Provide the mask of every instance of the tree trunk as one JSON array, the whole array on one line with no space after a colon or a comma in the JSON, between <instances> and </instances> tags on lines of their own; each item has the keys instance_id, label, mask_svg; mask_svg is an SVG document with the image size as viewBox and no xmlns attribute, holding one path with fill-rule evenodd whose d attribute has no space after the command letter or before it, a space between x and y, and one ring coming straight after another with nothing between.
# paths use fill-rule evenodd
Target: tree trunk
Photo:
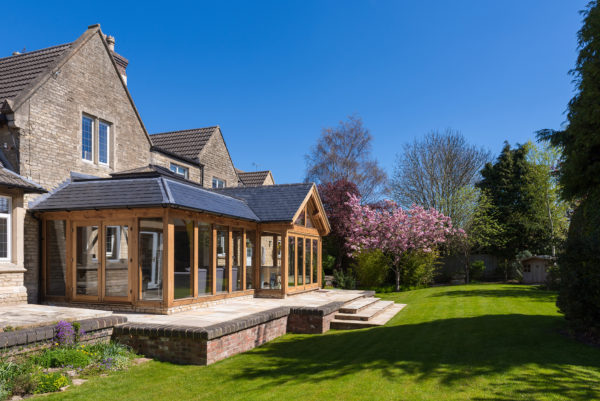
<instances>
[{"instance_id":1,"label":"tree trunk","mask_svg":"<svg viewBox=\"0 0 600 401\"><path fill-rule=\"evenodd\" d=\"M396 292L399 292L400 290L400 270L398 269L395 270L396 276Z\"/></svg>"}]
</instances>

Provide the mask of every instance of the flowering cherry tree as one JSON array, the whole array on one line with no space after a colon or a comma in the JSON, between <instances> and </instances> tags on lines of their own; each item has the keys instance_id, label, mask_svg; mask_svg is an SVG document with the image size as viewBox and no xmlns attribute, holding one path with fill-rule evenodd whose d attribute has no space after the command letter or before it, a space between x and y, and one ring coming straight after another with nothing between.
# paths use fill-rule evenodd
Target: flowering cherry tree
<instances>
[{"instance_id":1,"label":"flowering cherry tree","mask_svg":"<svg viewBox=\"0 0 600 401\"><path fill-rule=\"evenodd\" d=\"M380 250L392 260L392 268L396 276L396 290L400 291L401 259L404 254L411 251L431 252L436 246L445 242L453 235L464 235L464 231L454 229L450 218L435 209L428 209L414 205L408 210L403 209L390 200L381 202L375 206L361 204L360 198L351 194L347 203L352 211L349 217L349 232L347 238L347 246L353 252L360 252L364 250Z\"/></svg>"}]
</instances>

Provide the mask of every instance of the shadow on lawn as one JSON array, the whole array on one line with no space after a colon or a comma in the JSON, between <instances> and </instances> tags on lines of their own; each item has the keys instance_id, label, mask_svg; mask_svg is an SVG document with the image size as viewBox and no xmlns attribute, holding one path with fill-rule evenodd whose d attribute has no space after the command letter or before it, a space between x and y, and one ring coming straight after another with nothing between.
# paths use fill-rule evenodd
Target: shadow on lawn
<instances>
[{"instance_id":1,"label":"shadow on lawn","mask_svg":"<svg viewBox=\"0 0 600 401\"><path fill-rule=\"evenodd\" d=\"M497 287L492 287L489 289L482 288L479 286L475 289L450 289L429 295L429 297L488 297L501 298L505 297L510 298L527 298L528 301L551 302L555 299L556 293L539 289L537 286L531 286L515 285L516 286L506 285L499 288Z\"/></svg>"},{"instance_id":2,"label":"shadow on lawn","mask_svg":"<svg viewBox=\"0 0 600 401\"><path fill-rule=\"evenodd\" d=\"M390 380L400 380L411 374L413 381L438 379L441 385L463 380L467 386L471 379L484 375L495 383L489 392L497 392L495 400L504 400L503 392L522 388L525 398L537 398L549 393L572 399L577 398L590 399L600 397L600 351L571 341L557 333L564 323L561 317L554 316L510 314L446 319L416 324L396 325L356 331L332 332L326 335L288 337L255 350L261 357L261 365L245 366L237 376L242 379L269 378L277 383L309 380L314 382L338 378L363 371L379 371L380 375ZM590 375L590 368L598 373Z\"/></svg>"}]
</instances>

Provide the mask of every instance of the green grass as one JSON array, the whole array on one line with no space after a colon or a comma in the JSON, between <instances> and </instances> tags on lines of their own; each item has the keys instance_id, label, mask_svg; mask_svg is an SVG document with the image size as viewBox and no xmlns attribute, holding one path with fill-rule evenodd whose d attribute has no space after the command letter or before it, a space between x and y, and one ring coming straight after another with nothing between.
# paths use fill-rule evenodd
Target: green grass
<instances>
[{"instance_id":1,"label":"green grass","mask_svg":"<svg viewBox=\"0 0 600 401\"><path fill-rule=\"evenodd\" d=\"M533 287L510 285L471 285L425 289L396 294L382 294L383 298L409 305L384 327L352 331L331 331L324 335L288 335L249 352L225 360L208 367L183 366L154 362L103 378L94 378L80 387L46 398L71 400L256 400L467 400L583 400L600 399L600 349L581 344L560 334L565 325L564 319L557 313L554 293L542 291Z\"/></svg>"}]
</instances>

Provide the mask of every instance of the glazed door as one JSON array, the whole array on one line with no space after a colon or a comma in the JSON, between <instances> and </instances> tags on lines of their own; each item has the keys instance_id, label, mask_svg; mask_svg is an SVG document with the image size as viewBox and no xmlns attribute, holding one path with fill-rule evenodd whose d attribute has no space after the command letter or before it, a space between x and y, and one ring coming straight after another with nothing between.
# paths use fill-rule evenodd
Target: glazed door
<instances>
[{"instance_id":1,"label":"glazed door","mask_svg":"<svg viewBox=\"0 0 600 401\"><path fill-rule=\"evenodd\" d=\"M103 270L103 300L122 302L129 302L131 293L130 278L131 269L129 267L132 260L130 251L131 225L127 222L110 222L103 226L103 247L104 245L102 272Z\"/></svg>"},{"instance_id":2,"label":"glazed door","mask_svg":"<svg viewBox=\"0 0 600 401\"><path fill-rule=\"evenodd\" d=\"M85 224L80 224L76 223L73 230L75 239L74 262L74 276L73 297L76 300L99 301L101 293L101 270L102 256L100 252L102 239L100 234L101 226L98 222L92 222Z\"/></svg>"}]
</instances>

